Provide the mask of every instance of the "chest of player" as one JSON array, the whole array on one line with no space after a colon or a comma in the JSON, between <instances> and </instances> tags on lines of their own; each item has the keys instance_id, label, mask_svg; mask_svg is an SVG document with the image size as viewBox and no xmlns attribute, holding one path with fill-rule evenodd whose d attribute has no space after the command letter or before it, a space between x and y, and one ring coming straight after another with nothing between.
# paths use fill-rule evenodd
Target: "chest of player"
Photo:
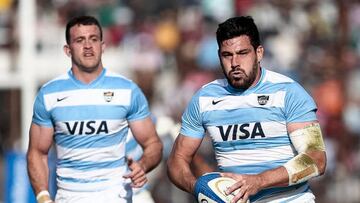
<instances>
[{"instance_id":1,"label":"chest of player","mask_svg":"<svg viewBox=\"0 0 360 203\"><path fill-rule=\"evenodd\" d=\"M130 108L130 91L122 90L86 90L81 91L74 91L62 92L61 94L53 95L52 97L48 96L47 101L47 106L50 107L49 110L52 122L56 127L56 131L71 135L83 135L106 134L116 131L119 131L123 126L127 126L126 119L129 114Z\"/></svg>"},{"instance_id":2,"label":"chest of player","mask_svg":"<svg viewBox=\"0 0 360 203\"><path fill-rule=\"evenodd\" d=\"M277 92L264 94L254 93L246 95L235 95L219 97L199 97L199 107L202 124L209 133L214 136L215 140L223 141L249 139L254 139L265 138L277 131L277 134L286 132L286 128L285 124L286 118L284 111L284 107L285 91L275 91Z\"/></svg>"}]
</instances>

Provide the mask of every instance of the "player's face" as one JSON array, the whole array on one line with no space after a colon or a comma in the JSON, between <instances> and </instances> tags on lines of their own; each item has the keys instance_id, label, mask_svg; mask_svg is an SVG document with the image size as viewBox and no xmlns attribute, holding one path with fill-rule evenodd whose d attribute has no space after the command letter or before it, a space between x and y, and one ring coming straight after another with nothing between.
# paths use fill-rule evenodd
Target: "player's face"
<instances>
[{"instance_id":1,"label":"player's face","mask_svg":"<svg viewBox=\"0 0 360 203\"><path fill-rule=\"evenodd\" d=\"M250 38L246 35L242 35L222 42L219 51L219 56L222 68L225 75L230 85L236 88L247 89L255 85L258 81L260 77L260 61L263 55L263 47L259 46L255 51L250 42Z\"/></svg>"},{"instance_id":2,"label":"player's face","mask_svg":"<svg viewBox=\"0 0 360 203\"><path fill-rule=\"evenodd\" d=\"M105 47L104 42L101 40L99 28L95 25L74 25L70 30L70 43L64 46L65 53L71 58L73 67L77 68L81 71L90 73L95 71L102 67L101 61L101 57Z\"/></svg>"}]
</instances>

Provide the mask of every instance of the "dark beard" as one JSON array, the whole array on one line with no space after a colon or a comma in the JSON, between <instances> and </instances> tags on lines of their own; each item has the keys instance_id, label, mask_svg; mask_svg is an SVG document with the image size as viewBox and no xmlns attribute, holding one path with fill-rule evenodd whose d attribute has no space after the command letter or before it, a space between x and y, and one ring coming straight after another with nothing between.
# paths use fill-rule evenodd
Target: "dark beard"
<instances>
[{"instance_id":1,"label":"dark beard","mask_svg":"<svg viewBox=\"0 0 360 203\"><path fill-rule=\"evenodd\" d=\"M229 84L233 87L237 89L242 89L246 90L247 89L252 85L255 80L258 73L259 69L258 70L259 64L255 61L253 67L248 76L243 70L243 72L244 76L239 79L235 79L230 77L229 76L225 71L223 64L221 64L223 72Z\"/></svg>"}]
</instances>

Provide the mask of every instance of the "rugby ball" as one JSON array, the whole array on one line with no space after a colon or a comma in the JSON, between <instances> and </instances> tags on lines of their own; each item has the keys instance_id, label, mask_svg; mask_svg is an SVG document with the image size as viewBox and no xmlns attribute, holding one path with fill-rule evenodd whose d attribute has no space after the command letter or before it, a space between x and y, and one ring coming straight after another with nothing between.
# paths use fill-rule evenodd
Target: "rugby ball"
<instances>
[{"instance_id":1,"label":"rugby ball","mask_svg":"<svg viewBox=\"0 0 360 203\"><path fill-rule=\"evenodd\" d=\"M226 189L236 183L237 182L233 179L226 177L222 177L219 172L215 172L211 173L207 173L198 178L198 179L195 184L195 195L199 203L227 203L231 201L234 196L233 194L226 195L225 192ZM239 191L235 191L233 193L235 194ZM249 201L246 202L249 203Z\"/></svg>"}]
</instances>

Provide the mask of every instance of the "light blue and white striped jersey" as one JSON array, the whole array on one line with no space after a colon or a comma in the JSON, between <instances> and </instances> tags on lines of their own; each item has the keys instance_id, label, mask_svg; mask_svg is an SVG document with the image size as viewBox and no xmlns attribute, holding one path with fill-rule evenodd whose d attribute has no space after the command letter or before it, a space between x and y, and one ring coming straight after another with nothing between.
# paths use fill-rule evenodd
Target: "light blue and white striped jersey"
<instances>
[{"instance_id":1,"label":"light blue and white striped jersey","mask_svg":"<svg viewBox=\"0 0 360 203\"><path fill-rule=\"evenodd\" d=\"M143 153L143 150L139 143L136 140L133 135L130 129L126 140L126 156L129 157L133 158L133 160L138 161L141 157Z\"/></svg>"},{"instance_id":2,"label":"light blue and white striped jersey","mask_svg":"<svg viewBox=\"0 0 360 203\"><path fill-rule=\"evenodd\" d=\"M229 85L226 79L216 80L203 86L193 97L184 113L182 117L182 125L180 133L186 136L200 139L204 137L207 130L212 140L219 169L222 171L246 174L256 174L282 165L298 154L294 149L289 137L286 126L286 123L312 121L317 120L315 112L317 108L315 103L309 94L297 83L291 79L283 75L261 68L261 77L257 85L246 90L235 89ZM293 191L297 188L301 188L300 193L308 191L308 183L304 183L290 187L272 188L261 191L250 199L253 201L265 197L271 196L280 191Z\"/></svg>"},{"instance_id":3,"label":"light blue and white striped jersey","mask_svg":"<svg viewBox=\"0 0 360 203\"><path fill-rule=\"evenodd\" d=\"M143 154L143 150L139 143L137 142L132 133L130 129L126 140L126 147L125 149L126 153L126 157L131 157L133 160L138 161L141 157ZM148 185L147 184L140 188L133 188L133 194L135 195L139 193L141 191L147 188Z\"/></svg>"},{"instance_id":4,"label":"light blue and white striped jersey","mask_svg":"<svg viewBox=\"0 0 360 203\"><path fill-rule=\"evenodd\" d=\"M133 160L138 161L139 161L143 154L143 150L141 146L137 141L134 136L130 129L126 140L126 146L125 150L126 154L126 157L131 157ZM146 190L150 187L149 186L147 182L145 185L140 188L133 188L133 194L134 196L138 194L144 190ZM156 120L154 119L156 118L152 117L153 122Z\"/></svg>"},{"instance_id":5,"label":"light blue and white striped jersey","mask_svg":"<svg viewBox=\"0 0 360 203\"><path fill-rule=\"evenodd\" d=\"M96 80L89 84L84 84L74 77L71 70L66 74L59 77L45 84L40 90L36 98L34 106L33 122L41 126L52 127L55 129L54 137L57 153L57 183L58 187L66 190L77 191L99 191L117 185L124 185L125 180L121 177L129 171L125 159L125 145L128 132L128 122L143 119L151 115L146 98L140 89L136 84L120 75L114 74L104 69L101 74Z\"/></svg>"}]
</instances>

